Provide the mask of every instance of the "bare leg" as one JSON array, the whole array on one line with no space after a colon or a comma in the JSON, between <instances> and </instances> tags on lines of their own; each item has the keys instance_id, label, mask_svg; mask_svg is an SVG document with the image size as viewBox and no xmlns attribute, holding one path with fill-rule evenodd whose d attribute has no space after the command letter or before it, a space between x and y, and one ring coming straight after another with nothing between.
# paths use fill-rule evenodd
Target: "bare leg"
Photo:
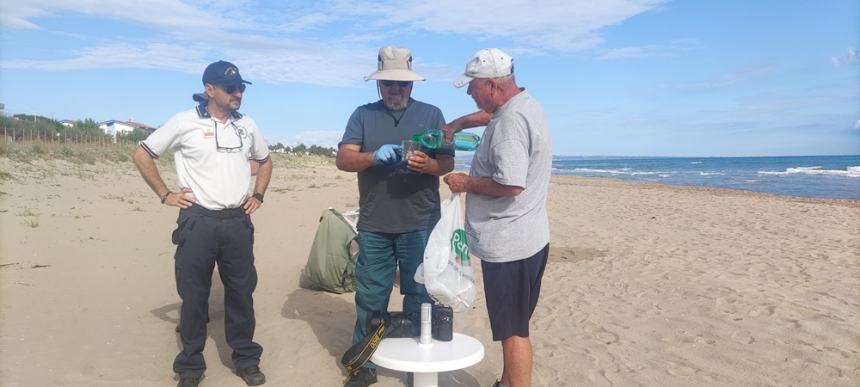
<instances>
[{"instance_id":1,"label":"bare leg","mask_svg":"<svg viewBox=\"0 0 860 387\"><path fill-rule=\"evenodd\" d=\"M512 336L502 341L504 365L501 382L507 387L529 387L531 383L532 359L532 350L529 337Z\"/></svg>"}]
</instances>

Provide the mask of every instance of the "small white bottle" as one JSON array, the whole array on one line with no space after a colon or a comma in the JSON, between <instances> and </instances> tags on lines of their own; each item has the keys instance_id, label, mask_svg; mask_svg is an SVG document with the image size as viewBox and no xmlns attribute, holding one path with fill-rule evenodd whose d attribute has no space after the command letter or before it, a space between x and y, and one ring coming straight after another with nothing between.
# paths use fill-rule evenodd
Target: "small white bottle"
<instances>
[{"instance_id":1,"label":"small white bottle","mask_svg":"<svg viewBox=\"0 0 860 387\"><path fill-rule=\"evenodd\" d=\"M420 335L419 344L423 346L429 345L433 345L432 338L432 307L430 303L422 303L421 308L421 314Z\"/></svg>"}]
</instances>

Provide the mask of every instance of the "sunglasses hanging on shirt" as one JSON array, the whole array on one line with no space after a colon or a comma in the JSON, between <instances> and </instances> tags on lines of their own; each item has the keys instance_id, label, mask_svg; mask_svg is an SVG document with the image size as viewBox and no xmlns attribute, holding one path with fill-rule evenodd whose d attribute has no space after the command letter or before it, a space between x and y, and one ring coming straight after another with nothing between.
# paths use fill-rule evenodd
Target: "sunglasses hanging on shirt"
<instances>
[{"instance_id":1,"label":"sunglasses hanging on shirt","mask_svg":"<svg viewBox=\"0 0 860 387\"><path fill-rule=\"evenodd\" d=\"M243 145L244 129L237 127L232 121L228 124L233 127L233 132L235 135L235 141L233 136L227 136L230 138L224 139L219 139L219 135L218 122L214 120L215 124L215 136L216 148L218 152L234 153L239 152L243 149ZM225 147L225 143L227 143Z\"/></svg>"}]
</instances>

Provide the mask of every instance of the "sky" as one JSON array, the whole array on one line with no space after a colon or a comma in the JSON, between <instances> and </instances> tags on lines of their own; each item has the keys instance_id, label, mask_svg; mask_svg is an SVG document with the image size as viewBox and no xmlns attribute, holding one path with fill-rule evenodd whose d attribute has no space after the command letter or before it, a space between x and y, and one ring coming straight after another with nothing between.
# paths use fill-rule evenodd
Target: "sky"
<instances>
[{"instance_id":1,"label":"sky","mask_svg":"<svg viewBox=\"0 0 860 387\"><path fill-rule=\"evenodd\" d=\"M223 59L237 64L244 78L253 82L245 92L241 111L253 117L270 144L336 146L355 107L378 100L375 84L362 79L375 70L378 48L391 44L412 49L415 70L428 80L414 84L413 98L439 106L448 121L477 109L472 98L451 84L477 49L497 47L514 56L517 82L542 104L551 128L554 154L573 156L751 156L860 154L860 2L853 0L806 1L530 0L413 0L379 1L352 0L276 1L226 0L199 1L161 0L0 0L0 103L5 104L4 114L37 114L57 119L132 120L158 127L174 114L194 106L191 95L202 90L201 75L207 64Z\"/></svg>"}]
</instances>

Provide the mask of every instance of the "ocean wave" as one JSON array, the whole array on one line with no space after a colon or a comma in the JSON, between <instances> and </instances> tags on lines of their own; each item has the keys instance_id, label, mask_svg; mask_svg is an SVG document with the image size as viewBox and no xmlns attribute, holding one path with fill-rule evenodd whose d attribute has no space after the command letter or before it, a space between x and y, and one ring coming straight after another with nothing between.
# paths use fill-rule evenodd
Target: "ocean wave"
<instances>
[{"instance_id":1,"label":"ocean wave","mask_svg":"<svg viewBox=\"0 0 860 387\"><path fill-rule=\"evenodd\" d=\"M759 171L756 173L763 175L793 175L797 174L818 175L828 175L850 177L860 177L860 166L849 166L844 170L824 169L820 166L815 166L811 167L802 167L788 168L783 171Z\"/></svg>"},{"instance_id":2,"label":"ocean wave","mask_svg":"<svg viewBox=\"0 0 860 387\"><path fill-rule=\"evenodd\" d=\"M701 176L725 176L726 174L722 172L708 172L700 171L699 174Z\"/></svg>"},{"instance_id":3,"label":"ocean wave","mask_svg":"<svg viewBox=\"0 0 860 387\"><path fill-rule=\"evenodd\" d=\"M559 172L573 173L596 174L625 175L631 176L650 175L657 175L665 178L664 174L670 177L672 172L658 171L635 171L630 168L608 169L582 168L564 169L553 168Z\"/></svg>"}]
</instances>

